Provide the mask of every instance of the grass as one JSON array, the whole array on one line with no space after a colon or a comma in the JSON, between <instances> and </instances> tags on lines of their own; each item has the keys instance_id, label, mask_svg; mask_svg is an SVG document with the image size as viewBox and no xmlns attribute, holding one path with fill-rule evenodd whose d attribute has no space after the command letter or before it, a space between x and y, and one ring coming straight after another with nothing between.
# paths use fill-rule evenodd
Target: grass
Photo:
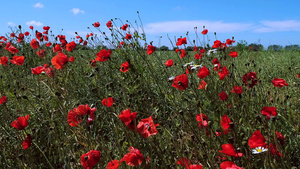
<instances>
[{"instance_id":1,"label":"grass","mask_svg":"<svg viewBox=\"0 0 300 169\"><path fill-rule=\"evenodd\" d=\"M125 40L125 31L117 29L111 29L113 36L106 41L116 46L121 41L126 42L122 48L113 50L109 60L102 62L97 62L95 67L90 66L90 62L101 49L81 50L63 51L66 55L75 57L75 61L67 63L64 69L56 70L54 78L49 77L43 73L39 75L32 74L31 69L46 63L52 67L51 59L58 53L53 52L52 47L41 46L37 49L32 49L29 43L34 36L25 37L24 42L17 45L15 38L10 39L19 50L18 56L25 55L25 61L23 65L17 65L10 63L6 66L0 65L0 94L7 97L7 102L0 105L0 142L0 164L8 168L81 168L80 157L91 150L97 150L101 152L101 158L94 168L104 168L113 159L121 160L127 154L130 146L140 150L144 158L138 168L184 168L175 163L181 158L185 157L191 160L192 164L203 165L203 168L218 168L223 161L223 154L218 152L223 144L231 143L237 151L243 153L243 157L226 157L228 161L232 161L238 166L245 168L283 168L300 167L300 140L299 91L300 79L298 78L300 63L299 51L287 51L273 52L267 51L255 52L250 50L236 51L240 54L235 58L228 56L230 48L223 50L219 49L218 54L205 55L199 60L194 59L195 52L188 52L187 56L180 59L179 54L172 51L156 51L150 56L141 47L142 41L138 39L142 34L135 34L131 40ZM205 65L210 71L210 75L204 78L208 85L205 90L197 89L201 80L197 77L198 70L188 75L189 87L181 91L173 87L168 78L186 73L186 69L183 65L192 61L197 65ZM127 109L138 114L133 122L136 127L141 119L152 117L157 126L158 133L147 138L142 137L137 131L128 129L124 123L118 117L122 111ZM257 155L252 154L247 141L255 130L260 130L267 142L276 144L278 151L284 156L274 155L269 151ZM73 108L86 104L97 109L95 113L96 118L91 126L86 122L88 116L84 115L81 123L76 127L69 126L67 119L68 114ZM218 58L223 66L228 67L229 75L223 80L219 80L218 71L213 70L214 66L211 62L213 58ZM249 72L256 72L259 81L257 85L252 88L247 87L242 80L243 75ZM12 127L11 123L19 117L29 114L28 126L22 130L18 130ZM262 107L276 107L278 115L270 120L261 114ZM231 121L229 134L225 134L219 120L223 115L227 115ZM196 114L204 113L208 118L208 126L201 129L196 120ZM271 81L277 77L285 80L290 85L280 88L274 87ZM32 144L28 149L22 150L22 143L28 133L32 135ZM101 100L110 96L113 97L114 103L112 107L106 107L102 105ZM285 135L285 144L280 144L276 137L275 130ZM125 73L120 71L120 65L126 61L130 64L129 71ZM240 95L231 92L234 86L242 86L244 92ZM41 49L46 49L46 57L40 59L35 53ZM0 50L2 55L12 59L13 54L5 50L3 46ZM218 94L223 91L228 94L228 100L220 101ZM167 69L164 62L168 59L173 59L175 64ZM88 44L96 44L101 40L89 37ZM119 168L133 168L122 162ZM220 136L215 135L215 131L222 132ZM59 42L53 39L54 44ZM147 157L151 158L148 163Z\"/></svg>"}]
</instances>

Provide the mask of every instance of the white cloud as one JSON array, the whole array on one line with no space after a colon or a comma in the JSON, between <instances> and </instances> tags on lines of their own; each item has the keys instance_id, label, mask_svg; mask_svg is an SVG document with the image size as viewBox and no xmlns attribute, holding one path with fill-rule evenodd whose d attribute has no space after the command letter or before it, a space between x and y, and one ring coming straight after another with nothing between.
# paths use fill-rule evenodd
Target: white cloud
<instances>
[{"instance_id":1,"label":"white cloud","mask_svg":"<svg viewBox=\"0 0 300 169\"><path fill-rule=\"evenodd\" d=\"M15 26L16 24L12 22L8 22L7 25L10 26Z\"/></svg>"},{"instance_id":2,"label":"white cloud","mask_svg":"<svg viewBox=\"0 0 300 169\"><path fill-rule=\"evenodd\" d=\"M172 21L166 22L150 23L146 25L145 26L145 32L148 33L152 34L161 33L183 33L188 31L190 32L194 32L194 27L197 27L199 32L203 31L201 30L204 25L208 31L211 32L223 33L226 32L240 32L245 31L252 30L256 28L255 24L249 23L225 23L222 21L214 21L202 20L198 20L196 21Z\"/></svg>"},{"instance_id":3,"label":"white cloud","mask_svg":"<svg viewBox=\"0 0 300 169\"><path fill-rule=\"evenodd\" d=\"M45 6L41 3L39 2L35 4L34 3L34 8L43 8Z\"/></svg>"},{"instance_id":4,"label":"white cloud","mask_svg":"<svg viewBox=\"0 0 300 169\"><path fill-rule=\"evenodd\" d=\"M32 26L43 26L43 23L35 21L29 21L25 23L27 24L25 25Z\"/></svg>"},{"instance_id":5,"label":"white cloud","mask_svg":"<svg viewBox=\"0 0 300 169\"><path fill-rule=\"evenodd\" d=\"M261 33L270 32L290 31L300 31L300 21L294 20L287 20L283 21L261 21L260 23L261 25L253 31Z\"/></svg>"},{"instance_id":6,"label":"white cloud","mask_svg":"<svg viewBox=\"0 0 300 169\"><path fill-rule=\"evenodd\" d=\"M84 11L79 9L80 8L74 8L71 10L75 16L76 15L79 13L80 13L84 14L85 12Z\"/></svg>"}]
</instances>

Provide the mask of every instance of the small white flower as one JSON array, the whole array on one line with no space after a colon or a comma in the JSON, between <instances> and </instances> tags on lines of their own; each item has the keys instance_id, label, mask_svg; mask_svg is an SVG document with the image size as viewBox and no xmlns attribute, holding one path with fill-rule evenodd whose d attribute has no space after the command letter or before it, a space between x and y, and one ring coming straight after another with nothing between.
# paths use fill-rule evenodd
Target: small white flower
<instances>
[{"instance_id":1,"label":"small white flower","mask_svg":"<svg viewBox=\"0 0 300 169\"><path fill-rule=\"evenodd\" d=\"M171 77L167 80L171 81L175 79L175 77L173 76Z\"/></svg>"},{"instance_id":2,"label":"small white flower","mask_svg":"<svg viewBox=\"0 0 300 169\"><path fill-rule=\"evenodd\" d=\"M217 53L217 49L211 49L213 50L209 50L207 53L207 55L210 55L212 53Z\"/></svg>"},{"instance_id":3,"label":"small white flower","mask_svg":"<svg viewBox=\"0 0 300 169\"><path fill-rule=\"evenodd\" d=\"M268 151L268 149L263 147L257 147L253 149L252 150L252 154L258 154L263 152Z\"/></svg>"},{"instance_id":4,"label":"small white flower","mask_svg":"<svg viewBox=\"0 0 300 169\"><path fill-rule=\"evenodd\" d=\"M199 68L202 68L204 66L200 65L193 65L191 68L191 70L195 70Z\"/></svg>"},{"instance_id":5,"label":"small white flower","mask_svg":"<svg viewBox=\"0 0 300 169\"><path fill-rule=\"evenodd\" d=\"M183 66L183 67L192 66L193 66L194 62L193 61L189 63L187 63L184 65Z\"/></svg>"},{"instance_id":6,"label":"small white flower","mask_svg":"<svg viewBox=\"0 0 300 169\"><path fill-rule=\"evenodd\" d=\"M218 67L218 64L214 64L214 67Z\"/></svg>"}]
</instances>

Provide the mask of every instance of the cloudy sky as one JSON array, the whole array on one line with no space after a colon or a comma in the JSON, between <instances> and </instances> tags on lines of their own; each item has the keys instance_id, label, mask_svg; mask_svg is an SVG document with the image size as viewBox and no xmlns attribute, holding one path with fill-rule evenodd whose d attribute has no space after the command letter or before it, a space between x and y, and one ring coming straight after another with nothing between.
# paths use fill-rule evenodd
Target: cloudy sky
<instances>
[{"instance_id":1,"label":"cloudy sky","mask_svg":"<svg viewBox=\"0 0 300 169\"><path fill-rule=\"evenodd\" d=\"M148 40L149 41L154 41L154 45L158 45L159 37L162 36L161 45L171 46L168 40L167 34L173 39L175 37L186 36L186 32L189 31L189 39L195 39L194 28L197 27L200 33L204 25L208 30L208 36L211 41L218 40L224 41L228 38L234 37L236 41L245 40L249 43L258 43L262 44L266 47L273 44L285 45L296 44L300 45L300 14L299 10L300 2L299 0L227 0L217 0L211 1L205 0L192 0L188 1L176 0L169 1L163 0L141 1L134 0L128 1L112 0L114 1L89 0L81 1L57 0L45 1L27 0L25 1L6 1L1 3L1 13L3 14L0 21L0 35L10 32L10 28L14 28L18 25L22 25L22 29L27 31L31 25L37 30L42 31L43 26L50 26L52 31L56 34L65 34L68 38L75 37L74 31L79 32L82 36L91 31L86 28L90 26L93 31L98 31L91 26L95 22L100 22L100 29L107 31L105 27L106 22L113 18L119 18L125 23L127 19L133 24L138 18L137 11L139 11ZM214 36L213 32L217 32L217 37ZM123 23L115 22L121 26Z\"/></svg>"}]
</instances>

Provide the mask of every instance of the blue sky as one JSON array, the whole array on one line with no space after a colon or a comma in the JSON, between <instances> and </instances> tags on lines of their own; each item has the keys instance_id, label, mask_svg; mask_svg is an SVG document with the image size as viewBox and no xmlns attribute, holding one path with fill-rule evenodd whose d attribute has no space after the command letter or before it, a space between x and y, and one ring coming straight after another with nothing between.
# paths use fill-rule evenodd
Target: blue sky
<instances>
[{"instance_id":1,"label":"blue sky","mask_svg":"<svg viewBox=\"0 0 300 169\"><path fill-rule=\"evenodd\" d=\"M24 1L6 1L1 3L1 10L2 16L0 22L0 35L4 35L10 31L9 27L15 27L21 24L23 30L28 31L31 24L35 29L42 31L43 26L50 26L52 31L56 34L63 34L67 36L67 39L75 36L74 32L77 31L80 35L85 36L87 32L91 32L86 27L90 27L93 31L98 32L91 24L99 21L101 30L107 31L105 23L113 18L120 18L124 23L127 19L132 23L138 19L137 11L139 11L146 33L148 41L154 41L153 45L158 45L158 39L162 35L161 45L171 46L167 38L167 33L173 40L175 35L176 37L185 36L187 31L190 31L189 38L195 40L194 27L198 27L200 33L204 24L209 31L208 36L212 43L215 39L213 32L217 32L217 39L223 41L234 36L236 41L245 40L249 43L260 43L266 47L273 44L285 45L296 44L300 45L300 14L299 10L300 0L253 0L249 1L243 0L216 0L212 1L194 0L188 1L176 0L168 1L164 0L140 1L135 0L131 1L123 1L115 0L109 1L95 0L75 1L63 0L59 1L57 0L45 1L28 0ZM121 26L123 25L119 22L115 22Z\"/></svg>"}]
</instances>

